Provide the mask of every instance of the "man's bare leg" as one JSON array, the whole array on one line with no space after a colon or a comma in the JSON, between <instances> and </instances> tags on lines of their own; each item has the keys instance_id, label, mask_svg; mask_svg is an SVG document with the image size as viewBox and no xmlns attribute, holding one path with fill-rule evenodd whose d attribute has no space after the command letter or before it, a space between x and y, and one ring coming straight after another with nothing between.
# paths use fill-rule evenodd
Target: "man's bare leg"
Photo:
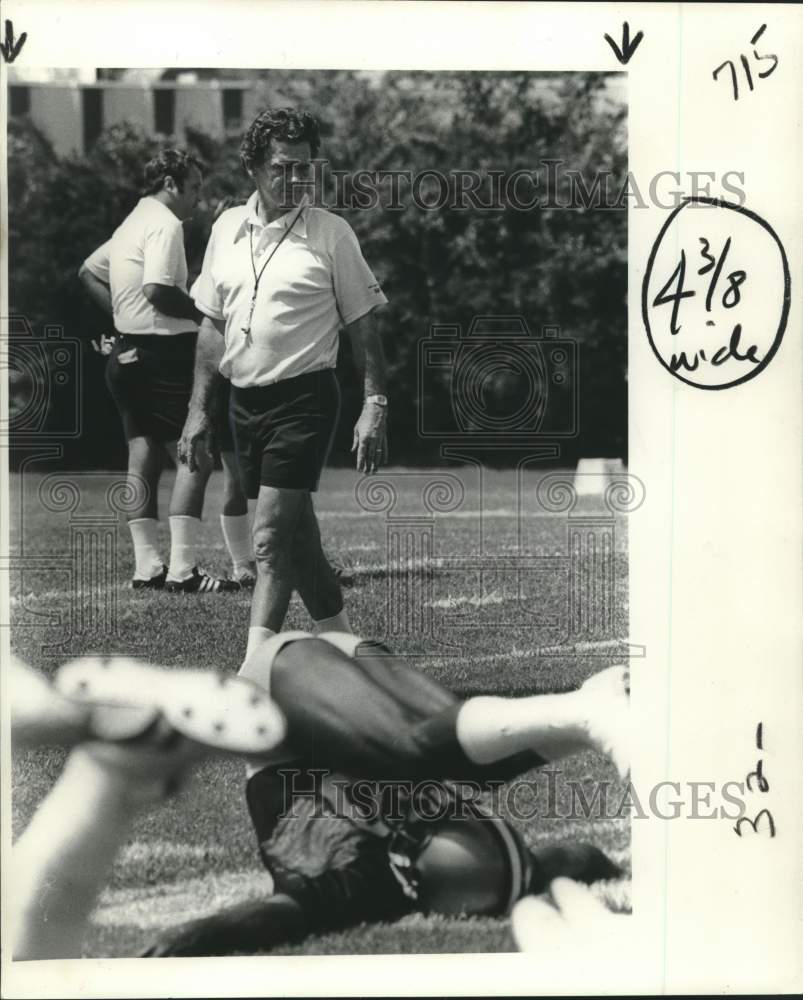
<instances>
[{"instance_id":1,"label":"man's bare leg","mask_svg":"<svg viewBox=\"0 0 803 1000\"><path fill-rule=\"evenodd\" d=\"M327 559L322 547L320 531L314 509L311 495L307 494L306 501L302 507L296 532L293 558L295 570L296 587L308 612L314 621L316 632L335 631L350 631L341 589L335 573Z\"/></svg>"},{"instance_id":2,"label":"man's bare leg","mask_svg":"<svg viewBox=\"0 0 803 1000\"><path fill-rule=\"evenodd\" d=\"M129 834L135 814L175 791L188 768L211 748L231 752L264 752L284 739L284 718L259 690L234 678L216 678L207 672L169 672L124 659L83 658L64 666L57 677L57 685L80 696L80 700L66 697L40 675L13 659L9 669L12 737L16 743L60 742L69 744L88 739L72 752L62 773L14 847L10 881L13 904L12 956L16 960L79 957L86 924L119 848ZM117 742L100 742L98 736L114 731Z\"/></svg>"},{"instance_id":3,"label":"man's bare leg","mask_svg":"<svg viewBox=\"0 0 803 1000\"><path fill-rule=\"evenodd\" d=\"M128 439L128 484L131 496L140 502L128 514L128 522L134 548L135 563L134 580L145 582L159 577L163 572L163 564L158 545L158 486L164 462L164 455L160 444L150 437L141 436Z\"/></svg>"},{"instance_id":4,"label":"man's bare leg","mask_svg":"<svg viewBox=\"0 0 803 1000\"><path fill-rule=\"evenodd\" d=\"M222 534L232 563L232 577L244 586L253 586L256 581L256 565L254 559L251 527L247 500L242 488L235 453L230 451L221 451L221 460L223 468L223 503L220 517Z\"/></svg>"},{"instance_id":5,"label":"man's bare leg","mask_svg":"<svg viewBox=\"0 0 803 1000\"><path fill-rule=\"evenodd\" d=\"M252 600L247 656L262 641L281 630L287 611L294 586L293 545L298 522L309 494L307 490L277 488L262 485L259 490L254 512L253 531L254 553L257 565L257 579Z\"/></svg>"},{"instance_id":6,"label":"man's bare leg","mask_svg":"<svg viewBox=\"0 0 803 1000\"><path fill-rule=\"evenodd\" d=\"M175 463L176 473L169 506L169 521L171 542L169 566L169 579L179 581L186 579L197 565L197 557L205 493L212 466L211 459L204 449L198 449L197 467L191 472L188 465L177 460L176 441L164 443L165 449Z\"/></svg>"}]
</instances>

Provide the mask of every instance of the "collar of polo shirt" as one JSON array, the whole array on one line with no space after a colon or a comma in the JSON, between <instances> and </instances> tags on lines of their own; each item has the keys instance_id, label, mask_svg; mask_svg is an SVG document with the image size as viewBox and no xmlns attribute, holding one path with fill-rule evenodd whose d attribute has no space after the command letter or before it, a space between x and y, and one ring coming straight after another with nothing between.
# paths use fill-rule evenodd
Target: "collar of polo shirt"
<instances>
[{"instance_id":1,"label":"collar of polo shirt","mask_svg":"<svg viewBox=\"0 0 803 1000\"><path fill-rule=\"evenodd\" d=\"M307 233L307 227L305 210L309 204L309 196L304 194L299 205L288 212L265 225L258 215L258 192L255 191L248 200L245 206L247 213L234 235L234 242L247 235L249 228L260 230L278 229L283 230L289 227L298 214L298 219L293 226L293 234L306 239Z\"/></svg>"}]
</instances>

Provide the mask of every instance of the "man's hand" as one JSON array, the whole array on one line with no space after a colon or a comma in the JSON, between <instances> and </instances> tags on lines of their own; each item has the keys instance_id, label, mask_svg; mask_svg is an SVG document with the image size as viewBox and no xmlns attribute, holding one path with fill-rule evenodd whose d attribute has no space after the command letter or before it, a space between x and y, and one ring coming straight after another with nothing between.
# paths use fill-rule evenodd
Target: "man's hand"
<instances>
[{"instance_id":1,"label":"man's hand","mask_svg":"<svg viewBox=\"0 0 803 1000\"><path fill-rule=\"evenodd\" d=\"M366 402L354 429L351 453L357 451L357 471L368 473L376 472L379 466L387 461L387 435L386 430L387 408L376 403Z\"/></svg>"},{"instance_id":2,"label":"man's hand","mask_svg":"<svg viewBox=\"0 0 803 1000\"><path fill-rule=\"evenodd\" d=\"M98 353L105 356L111 354L115 343L115 337L102 334L99 340L92 340L91 343L94 350Z\"/></svg>"},{"instance_id":3,"label":"man's hand","mask_svg":"<svg viewBox=\"0 0 803 1000\"><path fill-rule=\"evenodd\" d=\"M197 447L203 446L209 459L213 458L212 445L212 431L210 419L203 410L191 407L188 414L177 448L177 454L180 462L186 464L191 472L197 471L200 467L197 456Z\"/></svg>"}]
</instances>

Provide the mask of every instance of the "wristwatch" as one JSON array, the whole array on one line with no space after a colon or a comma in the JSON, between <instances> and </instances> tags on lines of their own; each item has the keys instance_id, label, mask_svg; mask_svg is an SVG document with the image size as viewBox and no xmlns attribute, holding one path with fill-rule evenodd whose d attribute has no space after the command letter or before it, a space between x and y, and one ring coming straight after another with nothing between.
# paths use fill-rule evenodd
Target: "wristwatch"
<instances>
[{"instance_id":1,"label":"wristwatch","mask_svg":"<svg viewBox=\"0 0 803 1000\"><path fill-rule=\"evenodd\" d=\"M372 403L384 407L388 407L388 399L386 395L382 394L374 394L366 397L365 400L366 403Z\"/></svg>"}]
</instances>

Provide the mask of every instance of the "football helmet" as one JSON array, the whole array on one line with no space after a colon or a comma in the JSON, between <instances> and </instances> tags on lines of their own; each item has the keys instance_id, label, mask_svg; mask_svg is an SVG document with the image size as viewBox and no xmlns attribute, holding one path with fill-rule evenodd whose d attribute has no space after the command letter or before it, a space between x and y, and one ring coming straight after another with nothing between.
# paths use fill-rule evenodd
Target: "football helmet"
<instances>
[{"instance_id":1,"label":"football helmet","mask_svg":"<svg viewBox=\"0 0 803 1000\"><path fill-rule=\"evenodd\" d=\"M448 915L497 915L509 913L514 903L528 891L532 874L532 856L518 832L503 819L482 812L472 803L463 802L459 804L460 814L437 820L406 822L392 834L388 849L391 868L406 894L421 911Z\"/></svg>"}]
</instances>

